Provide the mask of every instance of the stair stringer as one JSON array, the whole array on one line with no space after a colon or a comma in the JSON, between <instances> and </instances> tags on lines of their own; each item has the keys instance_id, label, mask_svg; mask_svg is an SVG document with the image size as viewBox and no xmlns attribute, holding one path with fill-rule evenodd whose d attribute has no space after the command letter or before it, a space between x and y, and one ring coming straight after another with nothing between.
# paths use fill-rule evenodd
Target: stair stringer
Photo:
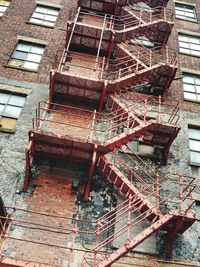
<instances>
[{"instance_id":1,"label":"stair stringer","mask_svg":"<svg viewBox=\"0 0 200 267\"><path fill-rule=\"evenodd\" d=\"M174 213L172 212L168 212L170 213L166 214L147 228L144 231L137 235L134 239L130 241L128 245L124 245L111 254L108 258L104 260L99 264L96 266L101 267L109 267L116 261L124 256L132 250L139 245L153 234L165 226L170 222L170 220L174 219L178 216Z\"/></svg>"}]
</instances>

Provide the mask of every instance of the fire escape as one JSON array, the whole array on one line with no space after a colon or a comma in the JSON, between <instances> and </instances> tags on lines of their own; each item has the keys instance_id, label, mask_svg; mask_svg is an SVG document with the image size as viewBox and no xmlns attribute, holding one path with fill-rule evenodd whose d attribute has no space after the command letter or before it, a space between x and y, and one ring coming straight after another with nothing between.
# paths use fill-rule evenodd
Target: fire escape
<instances>
[{"instance_id":1,"label":"fire escape","mask_svg":"<svg viewBox=\"0 0 200 267\"><path fill-rule=\"evenodd\" d=\"M151 169L129 145L134 140L142 140L142 143L157 148L161 148L161 157L166 164L170 147L181 127L177 125L178 117L178 104L172 102L168 103L166 96L170 85L176 73L177 67L176 53L168 48L166 43L173 27L173 12L166 8L167 1L141 1L131 0L128 5L127 0L111 1L87 1L79 0L77 10L71 10L67 26L66 45L64 51L59 51L54 67L50 74L50 87L49 102L39 102L33 122L33 127L29 132L29 144L26 151L26 170L23 188L25 192L31 177L31 169L36 158L43 157L66 161L89 164L88 180L85 190L85 200L88 199L93 172L95 167L99 168L109 181L113 183L126 200L113 211L105 215L98 220L96 234L97 242L90 255L85 257L85 261L90 261L95 266L103 267L110 266L119 260L153 234L159 230L166 231L168 236L166 255L170 256L172 252L172 247L176 234L183 234L195 221L195 216L191 209L194 203L191 199L192 185L193 179L176 174L168 175L161 177ZM127 237L125 243L116 250L108 255L102 255L101 251L109 244L118 239L125 233ZM117 225L118 221L122 223L122 227L113 234L102 241L100 237L104 231ZM148 222L146 228L136 236L132 236L131 228L144 221ZM165 190L174 190L175 187L179 194L162 195ZM138 214L134 219L132 214ZM163 207L169 206L167 210Z\"/></svg>"}]
</instances>

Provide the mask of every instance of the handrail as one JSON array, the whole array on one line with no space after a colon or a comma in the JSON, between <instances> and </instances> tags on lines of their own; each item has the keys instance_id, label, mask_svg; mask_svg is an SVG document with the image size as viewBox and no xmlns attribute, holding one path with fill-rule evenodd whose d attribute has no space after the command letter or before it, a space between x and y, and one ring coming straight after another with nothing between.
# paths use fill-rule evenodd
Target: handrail
<instances>
[{"instance_id":1,"label":"handrail","mask_svg":"<svg viewBox=\"0 0 200 267\"><path fill-rule=\"evenodd\" d=\"M146 10L142 8L137 8L137 9L130 6L129 7L132 12L139 13L137 18L130 14L120 15L122 16L117 16L114 18L111 16L107 15L106 21L106 25L105 29L114 31L113 30L117 33L123 32L127 30L130 30L130 28L140 25L140 21L144 21L146 23L152 23L158 20L164 21L173 22L173 11L167 8L163 7L158 7L150 10ZM72 20L72 16L70 13L70 20L75 24L80 24L78 23L85 24L89 26L90 26L90 21L92 22L97 21L102 22L104 14L106 13L102 13L98 12L98 14L94 12L93 13L89 12L85 9L81 9L78 19L79 20L73 19ZM97 27L101 29L102 27L103 26L94 25ZM85 17L86 16L86 22L82 22L82 21ZM74 16L78 13L74 12Z\"/></svg>"}]
</instances>

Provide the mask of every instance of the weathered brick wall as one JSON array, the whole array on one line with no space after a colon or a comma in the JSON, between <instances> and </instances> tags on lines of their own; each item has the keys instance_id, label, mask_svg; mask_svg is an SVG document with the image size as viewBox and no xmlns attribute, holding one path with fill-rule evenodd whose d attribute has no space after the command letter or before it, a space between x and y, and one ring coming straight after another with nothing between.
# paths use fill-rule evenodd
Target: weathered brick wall
<instances>
[{"instance_id":1,"label":"weathered brick wall","mask_svg":"<svg viewBox=\"0 0 200 267\"><path fill-rule=\"evenodd\" d=\"M35 83L41 83L48 84L49 80L49 72L55 59L56 54L58 50L63 49L65 44L66 29L69 10L74 6L76 1L63 0L49 1L49 3L55 3L63 5L63 6L60 10L54 29L37 25L33 25L28 22L36 5L36 0L29 0L27 5L27 0L12 0L8 8L3 16L0 20L0 32L1 36L0 49L0 71L1 75L6 77L30 82ZM26 71L9 68L5 66L8 62L11 55L14 50L18 40L17 35L39 39L44 40L49 42L45 49L45 51L38 69L37 73Z\"/></svg>"},{"instance_id":2,"label":"weathered brick wall","mask_svg":"<svg viewBox=\"0 0 200 267\"><path fill-rule=\"evenodd\" d=\"M175 18L175 24L171 35L168 42L169 47L178 51L179 51L178 40L178 30L182 30L197 33L197 35L200 31L200 26L199 22L200 18L200 6L198 2L199 1L193 0L190 1L188 0L182 2L185 3L189 3L196 4L196 9L198 21L197 22L193 22L185 20ZM171 86L169 92L169 98L175 99L180 102L180 107L184 110L195 112L200 112L200 103L196 103L187 101L184 101L183 92L183 84L182 79L177 79L179 80L174 81ZM178 69L177 73L176 78L180 78L181 74L181 68L186 68L191 70L192 71L199 71L200 67L200 58L188 55L182 54L178 54L179 69ZM174 1L169 1L168 8L170 8L174 10Z\"/></svg>"}]
</instances>

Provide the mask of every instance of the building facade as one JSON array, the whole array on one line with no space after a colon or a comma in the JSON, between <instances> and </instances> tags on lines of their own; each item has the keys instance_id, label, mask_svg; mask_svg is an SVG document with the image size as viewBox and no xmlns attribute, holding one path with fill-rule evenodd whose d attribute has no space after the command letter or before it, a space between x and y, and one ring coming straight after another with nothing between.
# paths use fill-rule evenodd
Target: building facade
<instances>
[{"instance_id":1,"label":"building facade","mask_svg":"<svg viewBox=\"0 0 200 267\"><path fill-rule=\"evenodd\" d=\"M72 1L62 0L46 1L0 0L0 30L2 38L0 64L0 152L0 192L3 201L0 206L2 247L0 266L10 265L19 266L30 264L80 266L189 266L200 266L200 189L199 185L200 165L200 32L199 19L200 8L198 0L186 1L120 1Z\"/></svg>"}]
</instances>

